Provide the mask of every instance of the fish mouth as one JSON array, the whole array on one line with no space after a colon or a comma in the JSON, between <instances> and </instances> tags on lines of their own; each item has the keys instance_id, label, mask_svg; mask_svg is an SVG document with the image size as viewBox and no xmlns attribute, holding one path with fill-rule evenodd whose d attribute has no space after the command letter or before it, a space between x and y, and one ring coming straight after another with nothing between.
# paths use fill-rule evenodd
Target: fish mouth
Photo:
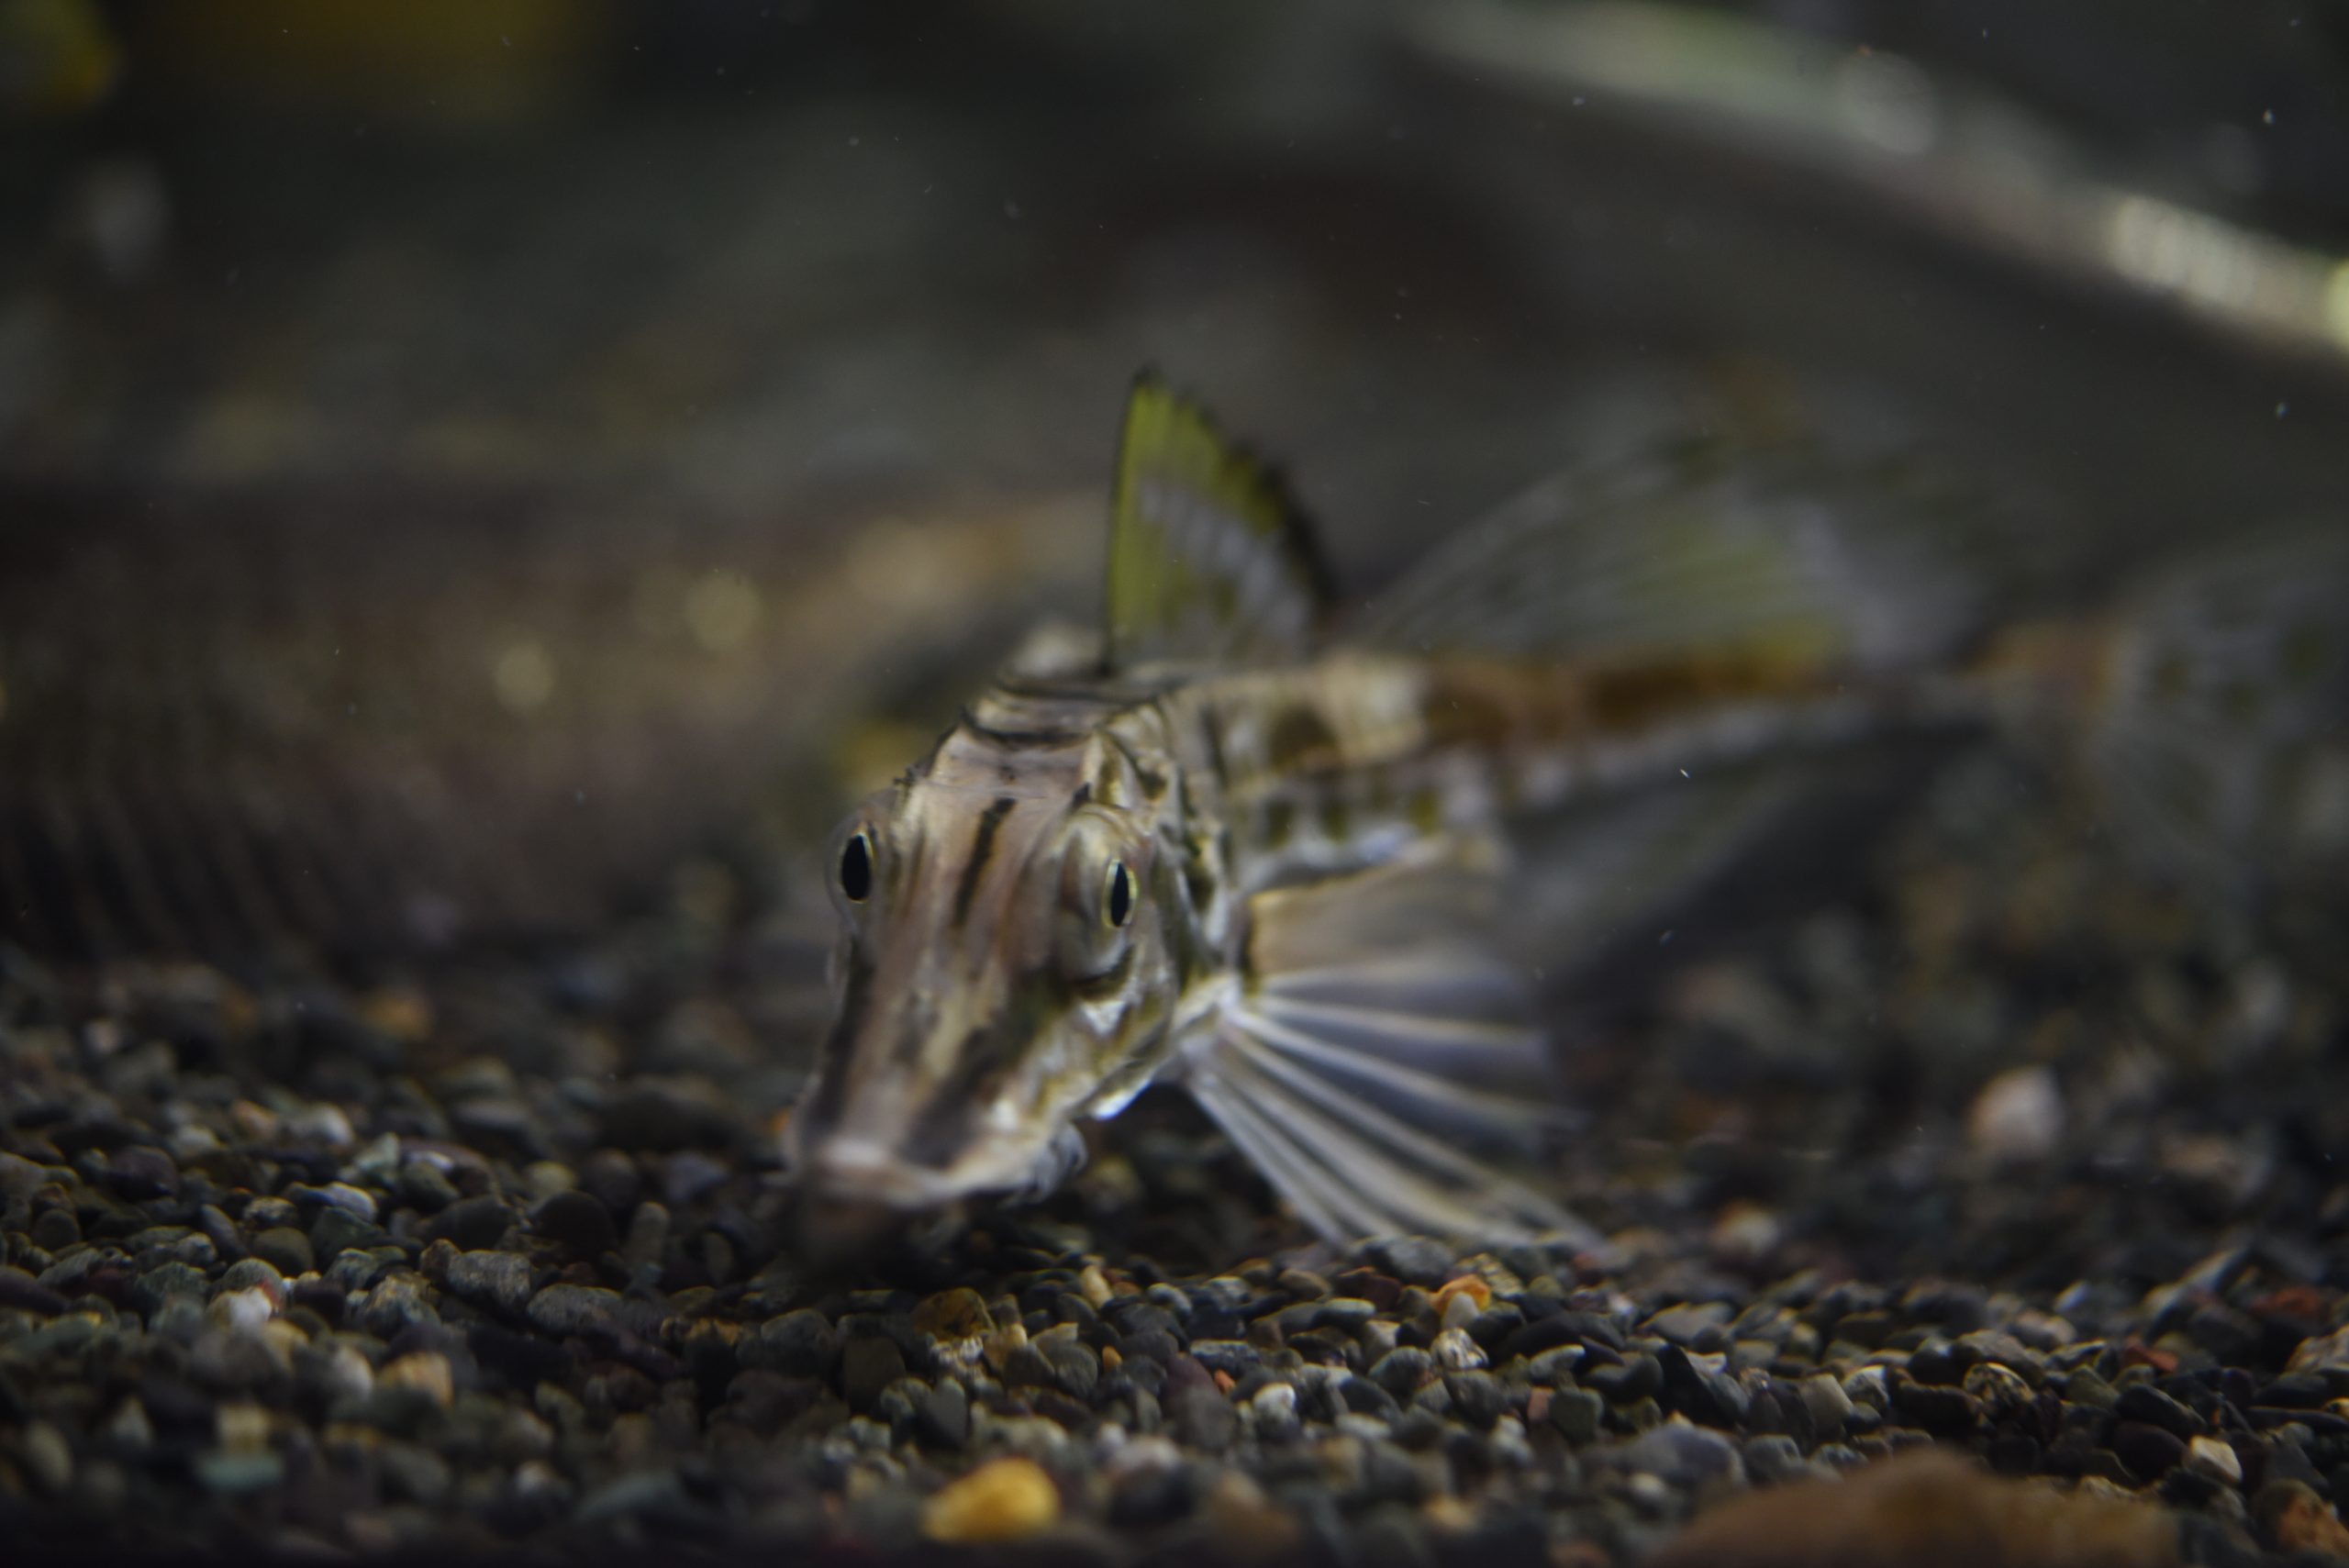
<instances>
[{"instance_id":1,"label":"fish mouth","mask_svg":"<svg viewBox=\"0 0 2349 1568\"><path fill-rule=\"evenodd\" d=\"M903 1244L931 1221L958 1227L968 1217L970 1202L1009 1184L974 1180L966 1162L949 1169L909 1162L882 1140L851 1135L829 1138L809 1152L802 1173L792 1226L804 1256L818 1263L841 1263Z\"/></svg>"},{"instance_id":2,"label":"fish mouth","mask_svg":"<svg viewBox=\"0 0 2349 1568\"><path fill-rule=\"evenodd\" d=\"M852 1204L869 1204L904 1211L938 1207L971 1192L971 1184L946 1169L913 1164L883 1141L858 1136L833 1136L812 1151L807 1165L807 1185L811 1194Z\"/></svg>"}]
</instances>

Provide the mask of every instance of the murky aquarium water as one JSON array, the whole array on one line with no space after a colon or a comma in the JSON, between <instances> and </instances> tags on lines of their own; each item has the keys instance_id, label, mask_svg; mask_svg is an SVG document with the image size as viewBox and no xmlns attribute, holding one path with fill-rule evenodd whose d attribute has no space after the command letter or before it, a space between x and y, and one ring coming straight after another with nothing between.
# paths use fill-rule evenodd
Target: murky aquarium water
<instances>
[{"instance_id":1,"label":"murky aquarium water","mask_svg":"<svg viewBox=\"0 0 2349 1568\"><path fill-rule=\"evenodd\" d=\"M8 1562L249 1558L1395 1564L2314 1563L2349 1556L2349 25L2311 0L2156 8L2102 0L1397 0L1389 4L532 0L0 0L0 1536Z\"/></svg>"}]
</instances>

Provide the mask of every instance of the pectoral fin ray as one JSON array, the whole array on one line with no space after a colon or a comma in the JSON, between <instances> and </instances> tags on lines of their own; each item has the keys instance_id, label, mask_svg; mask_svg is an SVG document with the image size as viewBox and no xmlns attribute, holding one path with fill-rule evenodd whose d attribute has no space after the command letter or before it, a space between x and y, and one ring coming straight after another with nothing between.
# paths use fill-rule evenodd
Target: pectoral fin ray
<instances>
[{"instance_id":1,"label":"pectoral fin ray","mask_svg":"<svg viewBox=\"0 0 2349 1568\"><path fill-rule=\"evenodd\" d=\"M1490 954L1489 922L1500 865L1487 845L1440 838L1392 864L1260 895L1251 903L1250 977L1184 1068L1194 1095L1308 1221L1332 1236L1415 1231L1489 1240L1562 1234L1586 1240L1593 1234L1564 1210L1481 1156L1526 1156L1562 1118L1551 1095L1545 1042L1531 1023L1528 990Z\"/></svg>"}]
</instances>

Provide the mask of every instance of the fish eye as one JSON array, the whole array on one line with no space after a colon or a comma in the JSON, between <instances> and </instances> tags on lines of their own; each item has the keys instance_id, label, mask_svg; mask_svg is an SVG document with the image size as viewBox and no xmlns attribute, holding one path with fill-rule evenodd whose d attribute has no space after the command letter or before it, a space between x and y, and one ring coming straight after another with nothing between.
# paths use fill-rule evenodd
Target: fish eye
<instances>
[{"instance_id":1,"label":"fish eye","mask_svg":"<svg viewBox=\"0 0 2349 1568\"><path fill-rule=\"evenodd\" d=\"M1131 874L1122 861L1111 861L1107 872L1104 913L1109 926L1123 929L1131 919L1134 905L1134 891Z\"/></svg>"},{"instance_id":2,"label":"fish eye","mask_svg":"<svg viewBox=\"0 0 2349 1568\"><path fill-rule=\"evenodd\" d=\"M848 838L842 848L838 872L840 887L843 895L852 903L862 903L871 896L873 889L874 863L874 847L869 831L861 828Z\"/></svg>"}]
</instances>

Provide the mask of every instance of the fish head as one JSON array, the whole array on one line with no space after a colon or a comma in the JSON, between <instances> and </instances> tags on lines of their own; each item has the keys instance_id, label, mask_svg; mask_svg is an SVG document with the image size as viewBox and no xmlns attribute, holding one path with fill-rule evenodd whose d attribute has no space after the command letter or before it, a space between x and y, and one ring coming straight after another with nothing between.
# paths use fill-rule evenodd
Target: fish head
<instances>
[{"instance_id":1,"label":"fish head","mask_svg":"<svg viewBox=\"0 0 2349 1568\"><path fill-rule=\"evenodd\" d=\"M788 1123L787 1155L815 1201L914 1211L986 1193L1048 1188L1071 1168L1076 1120L1113 1110L1145 1083L1174 1008L1177 884L1149 814L1098 799L1079 769L957 768L932 762L851 816L836 835L829 861L841 929L835 962L836 1015L812 1084Z\"/></svg>"}]
</instances>

